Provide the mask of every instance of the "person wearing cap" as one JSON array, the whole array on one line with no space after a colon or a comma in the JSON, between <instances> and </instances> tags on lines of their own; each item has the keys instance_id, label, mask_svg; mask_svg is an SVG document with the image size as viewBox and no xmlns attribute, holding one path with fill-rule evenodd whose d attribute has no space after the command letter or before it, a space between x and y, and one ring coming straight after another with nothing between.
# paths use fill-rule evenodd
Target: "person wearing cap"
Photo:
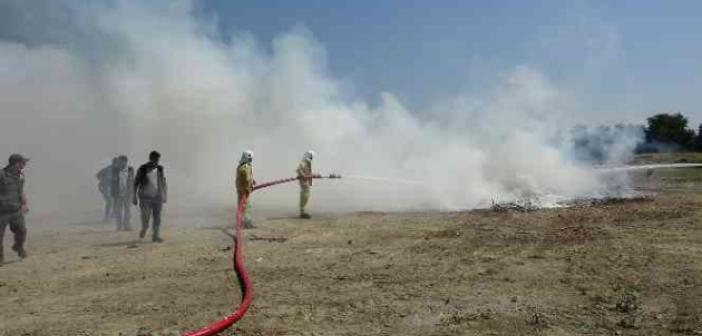
<instances>
[{"instance_id":1,"label":"person wearing cap","mask_svg":"<svg viewBox=\"0 0 702 336\"><path fill-rule=\"evenodd\" d=\"M113 217L113 202L114 202L111 190L112 184L113 171L117 164L117 159L116 157L112 159L111 164L101 169L96 175L99 182L98 185L98 189L103 197L105 204L104 222L109 221L109 217Z\"/></svg>"},{"instance_id":2,"label":"person wearing cap","mask_svg":"<svg viewBox=\"0 0 702 336\"><path fill-rule=\"evenodd\" d=\"M27 232L24 219L24 216L29 210L26 196L24 192L24 177L23 170L29 160L19 154L12 154L8 160L8 164L4 169L0 170L0 267L4 262L4 254L3 240L6 227L9 226L14 235L14 242L12 249L17 253L20 258L26 258L27 254L24 248L24 244Z\"/></svg>"},{"instance_id":3,"label":"person wearing cap","mask_svg":"<svg viewBox=\"0 0 702 336\"><path fill-rule=\"evenodd\" d=\"M253 176L252 165L253 157L253 153L250 149L243 152L238 165L235 180L238 198L237 204L240 204L242 197L248 197L253 190L255 183ZM255 228L252 223L250 202L248 202L244 210L244 229L251 229Z\"/></svg>"},{"instance_id":4,"label":"person wearing cap","mask_svg":"<svg viewBox=\"0 0 702 336\"><path fill-rule=\"evenodd\" d=\"M307 212L306 209L310 196L313 177L315 177L312 172L312 161L315 154L313 150L309 150L304 153L301 161L298 166L296 171L300 186L300 197L299 202L300 218L307 219L311 217Z\"/></svg>"},{"instance_id":5,"label":"person wearing cap","mask_svg":"<svg viewBox=\"0 0 702 336\"><path fill-rule=\"evenodd\" d=\"M134 182L133 193L132 197L134 205L139 205L141 214L141 219L142 227L139 235L140 239L144 238L149 227L150 218L153 217L152 236L152 241L159 243L163 241L160 236L160 232L162 205L167 202L167 185L163 166L159 165L161 155L156 151L152 151L149 155L149 161L138 168Z\"/></svg>"},{"instance_id":6,"label":"person wearing cap","mask_svg":"<svg viewBox=\"0 0 702 336\"><path fill-rule=\"evenodd\" d=\"M133 194L132 190L134 183L134 168L128 165L128 158L124 154L118 157L117 162L112 171L111 186L112 198L114 201L114 209L117 227L116 228L117 232L123 230L128 231L132 230L130 223L131 217L131 205L130 198Z\"/></svg>"}]
</instances>

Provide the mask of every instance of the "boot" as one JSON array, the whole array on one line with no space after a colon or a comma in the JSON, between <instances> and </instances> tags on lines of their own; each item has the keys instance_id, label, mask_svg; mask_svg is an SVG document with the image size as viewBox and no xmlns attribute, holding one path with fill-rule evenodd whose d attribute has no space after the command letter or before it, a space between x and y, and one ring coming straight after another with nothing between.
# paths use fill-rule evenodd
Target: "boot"
<instances>
[{"instance_id":1,"label":"boot","mask_svg":"<svg viewBox=\"0 0 702 336\"><path fill-rule=\"evenodd\" d=\"M254 229L257 228L253 225L251 220L244 220L244 221L243 229Z\"/></svg>"},{"instance_id":2,"label":"boot","mask_svg":"<svg viewBox=\"0 0 702 336\"><path fill-rule=\"evenodd\" d=\"M18 256L22 259L26 258L27 256L27 254L24 248L16 246L13 245L12 248L16 253L17 251Z\"/></svg>"}]
</instances>

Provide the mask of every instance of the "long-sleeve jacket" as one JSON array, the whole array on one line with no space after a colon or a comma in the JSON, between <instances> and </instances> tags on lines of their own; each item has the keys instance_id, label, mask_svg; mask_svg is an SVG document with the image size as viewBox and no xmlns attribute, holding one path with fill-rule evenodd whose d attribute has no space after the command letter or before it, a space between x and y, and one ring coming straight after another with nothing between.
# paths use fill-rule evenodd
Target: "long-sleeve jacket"
<instances>
[{"instance_id":1,"label":"long-sleeve jacket","mask_svg":"<svg viewBox=\"0 0 702 336\"><path fill-rule=\"evenodd\" d=\"M297 171L297 176L300 180L299 181L301 187L310 187L312 184L312 166L311 161L307 160L302 160L298 166Z\"/></svg>"},{"instance_id":2,"label":"long-sleeve jacket","mask_svg":"<svg viewBox=\"0 0 702 336\"><path fill-rule=\"evenodd\" d=\"M19 212L22 207L26 202L24 194L24 175L20 172L14 172L8 168L0 170L0 213L5 214Z\"/></svg>"},{"instance_id":3,"label":"long-sleeve jacket","mask_svg":"<svg viewBox=\"0 0 702 336\"><path fill-rule=\"evenodd\" d=\"M99 186L104 187L106 187L111 186L112 182L113 170L115 166L114 165L110 165L101 169L96 175L96 177L99 181Z\"/></svg>"},{"instance_id":4,"label":"long-sleeve jacket","mask_svg":"<svg viewBox=\"0 0 702 336\"><path fill-rule=\"evenodd\" d=\"M236 178L236 186L238 194L248 193L252 193L254 185L254 181L252 169L252 165L249 163L245 163L240 165L237 169Z\"/></svg>"}]
</instances>

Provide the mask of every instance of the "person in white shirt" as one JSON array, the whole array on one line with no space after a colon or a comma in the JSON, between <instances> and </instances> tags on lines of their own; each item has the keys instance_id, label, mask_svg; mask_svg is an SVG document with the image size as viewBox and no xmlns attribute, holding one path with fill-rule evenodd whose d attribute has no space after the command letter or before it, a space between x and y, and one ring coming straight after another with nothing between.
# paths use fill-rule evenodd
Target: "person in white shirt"
<instances>
[{"instance_id":1,"label":"person in white shirt","mask_svg":"<svg viewBox=\"0 0 702 336\"><path fill-rule=\"evenodd\" d=\"M134 168L128 165L128 158L123 155L117 158L117 162L112 171L112 197L114 201L114 211L117 225L116 230L119 231L123 230L128 231L132 230L130 222L131 216L131 202L128 200L133 193L132 190L134 183Z\"/></svg>"}]
</instances>

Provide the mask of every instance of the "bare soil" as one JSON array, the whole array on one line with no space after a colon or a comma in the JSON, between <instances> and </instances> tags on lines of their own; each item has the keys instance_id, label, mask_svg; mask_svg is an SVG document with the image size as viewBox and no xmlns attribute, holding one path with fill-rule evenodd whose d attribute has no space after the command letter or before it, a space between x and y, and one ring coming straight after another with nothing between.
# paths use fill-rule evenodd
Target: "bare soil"
<instances>
[{"instance_id":1,"label":"bare soil","mask_svg":"<svg viewBox=\"0 0 702 336\"><path fill-rule=\"evenodd\" d=\"M702 228L700 224L702 201L702 169L680 169L637 178L637 187L657 193L653 198L596 203L592 205L528 212L478 210L462 212L316 214L310 221L259 212L258 228L246 232L246 262L254 283L254 304L245 317L224 335L702 335ZM0 269L0 335L38 335L174 335L204 326L233 311L241 297L231 261L233 209L175 213L171 208L164 222L164 243L139 242L135 232L114 232L113 224L73 217L30 217L29 258L17 262L5 242L10 261Z\"/></svg>"}]
</instances>

